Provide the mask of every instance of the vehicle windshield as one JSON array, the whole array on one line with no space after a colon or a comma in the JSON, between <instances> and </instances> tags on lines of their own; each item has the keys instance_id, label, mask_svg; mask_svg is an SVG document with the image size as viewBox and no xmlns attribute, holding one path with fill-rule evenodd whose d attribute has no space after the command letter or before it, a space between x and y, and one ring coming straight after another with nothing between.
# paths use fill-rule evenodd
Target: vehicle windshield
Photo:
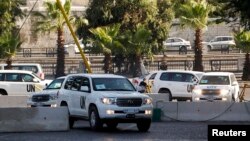
<instances>
[{"instance_id":1,"label":"vehicle windshield","mask_svg":"<svg viewBox=\"0 0 250 141\"><path fill-rule=\"evenodd\" d=\"M60 78L62 79L56 79L51 82L46 88L47 89L60 89L64 80L64 78Z\"/></svg>"},{"instance_id":2,"label":"vehicle windshield","mask_svg":"<svg viewBox=\"0 0 250 141\"><path fill-rule=\"evenodd\" d=\"M200 81L199 84L202 85L229 85L230 83L229 77L227 76L203 76Z\"/></svg>"},{"instance_id":3,"label":"vehicle windshield","mask_svg":"<svg viewBox=\"0 0 250 141\"><path fill-rule=\"evenodd\" d=\"M134 87L128 79L124 78L93 78L93 89L96 91L136 91Z\"/></svg>"}]
</instances>

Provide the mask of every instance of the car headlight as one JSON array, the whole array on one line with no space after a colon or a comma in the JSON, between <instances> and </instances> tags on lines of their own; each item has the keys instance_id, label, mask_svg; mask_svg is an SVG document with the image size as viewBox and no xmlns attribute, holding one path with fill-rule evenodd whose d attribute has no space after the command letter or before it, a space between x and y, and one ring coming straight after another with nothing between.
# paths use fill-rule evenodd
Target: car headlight
<instances>
[{"instance_id":1,"label":"car headlight","mask_svg":"<svg viewBox=\"0 0 250 141\"><path fill-rule=\"evenodd\" d=\"M221 89L220 92L220 94L224 96L228 94L229 92L229 90L223 89Z\"/></svg>"},{"instance_id":2,"label":"car headlight","mask_svg":"<svg viewBox=\"0 0 250 141\"><path fill-rule=\"evenodd\" d=\"M202 93L202 90L200 89L193 89L193 93L199 95L203 94Z\"/></svg>"},{"instance_id":3,"label":"car headlight","mask_svg":"<svg viewBox=\"0 0 250 141\"><path fill-rule=\"evenodd\" d=\"M56 95L52 95L54 96L50 96L51 101L52 100L55 100L59 97Z\"/></svg>"},{"instance_id":4,"label":"car headlight","mask_svg":"<svg viewBox=\"0 0 250 141\"><path fill-rule=\"evenodd\" d=\"M143 98L143 105L147 105L152 104L152 99L150 98Z\"/></svg>"},{"instance_id":5,"label":"car headlight","mask_svg":"<svg viewBox=\"0 0 250 141\"><path fill-rule=\"evenodd\" d=\"M116 102L116 98L101 98L101 102L104 104L109 104L109 105L117 103Z\"/></svg>"}]
</instances>

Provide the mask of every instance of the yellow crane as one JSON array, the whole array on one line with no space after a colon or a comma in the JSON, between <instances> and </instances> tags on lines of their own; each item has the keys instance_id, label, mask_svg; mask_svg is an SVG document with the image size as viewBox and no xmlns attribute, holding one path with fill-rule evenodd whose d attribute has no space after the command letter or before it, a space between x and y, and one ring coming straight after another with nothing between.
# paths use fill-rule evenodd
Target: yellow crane
<instances>
[{"instance_id":1,"label":"yellow crane","mask_svg":"<svg viewBox=\"0 0 250 141\"><path fill-rule=\"evenodd\" d=\"M57 0L57 4L63 15L65 19L67 26L68 26L71 33L77 46L79 50L84 63L87 68L88 72L88 73L92 73L92 71L85 55L81 48L76 36L70 23L67 16L61 3L60 0Z\"/></svg>"}]
</instances>

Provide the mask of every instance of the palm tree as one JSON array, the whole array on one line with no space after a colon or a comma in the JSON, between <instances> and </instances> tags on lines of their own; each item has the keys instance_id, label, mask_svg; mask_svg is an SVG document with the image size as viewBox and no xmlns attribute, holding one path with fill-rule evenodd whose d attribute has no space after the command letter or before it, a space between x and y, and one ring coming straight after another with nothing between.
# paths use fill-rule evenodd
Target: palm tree
<instances>
[{"instance_id":1,"label":"palm tree","mask_svg":"<svg viewBox=\"0 0 250 141\"><path fill-rule=\"evenodd\" d=\"M212 5L208 4L206 0L188 0L187 2L181 5L179 11L178 11L181 16L180 17L180 22L183 26L187 26L195 29L195 47L194 49L195 57L194 61L193 70L199 71L203 71L202 58L202 29L207 28L208 20L208 14L214 10L214 8Z\"/></svg>"},{"instance_id":2,"label":"palm tree","mask_svg":"<svg viewBox=\"0 0 250 141\"><path fill-rule=\"evenodd\" d=\"M15 57L16 52L20 47L22 43L20 40L19 36L16 37L15 35L9 32L7 32L3 33L0 37L0 49L1 55L0 53L0 58L6 58L6 65L7 63L6 69L10 69L13 67L11 66L13 57Z\"/></svg>"},{"instance_id":3,"label":"palm tree","mask_svg":"<svg viewBox=\"0 0 250 141\"><path fill-rule=\"evenodd\" d=\"M249 81L250 79L250 54L249 56L250 50L250 31L241 31L237 33L236 33L234 37L235 38L236 46L236 47L240 49L245 53L246 53L245 56L245 60L243 70L242 80L247 81Z\"/></svg>"},{"instance_id":4,"label":"palm tree","mask_svg":"<svg viewBox=\"0 0 250 141\"><path fill-rule=\"evenodd\" d=\"M64 73L65 67L65 63L64 44L65 40L64 39L64 33L63 28L66 23L65 24L65 20L58 6L57 2L52 2L46 1L48 2L45 2L46 13L36 12L33 15L39 17L35 24L35 31L38 32L49 33L52 31L57 31L57 58L56 73L56 77L62 76L65 75L65 71ZM63 7L64 7L65 12L68 17L70 16L71 6L71 0L66 0ZM73 19L73 17L69 17L70 21L74 20Z\"/></svg>"},{"instance_id":5,"label":"palm tree","mask_svg":"<svg viewBox=\"0 0 250 141\"><path fill-rule=\"evenodd\" d=\"M136 76L140 76L141 74L141 65L144 54L145 55L150 58L152 58L153 54L152 53L152 45L147 42L150 40L151 34L150 30L146 29L144 25L139 24L136 26L136 30L135 33L134 33L129 30L124 33L124 38L122 43L123 43L126 48L126 55L132 59L130 62L134 62L134 65L132 64L130 69L132 70L134 78Z\"/></svg>"},{"instance_id":6,"label":"palm tree","mask_svg":"<svg viewBox=\"0 0 250 141\"><path fill-rule=\"evenodd\" d=\"M91 39L94 45L93 50L98 50L103 53L105 57L104 60L104 66L103 68L105 73L109 73L113 72L112 69L112 60L111 55L117 51L122 50L124 49L123 45L119 42L119 35L120 24L117 24L112 26L98 27L94 29L90 29L90 31L94 36L95 37Z\"/></svg>"}]
</instances>

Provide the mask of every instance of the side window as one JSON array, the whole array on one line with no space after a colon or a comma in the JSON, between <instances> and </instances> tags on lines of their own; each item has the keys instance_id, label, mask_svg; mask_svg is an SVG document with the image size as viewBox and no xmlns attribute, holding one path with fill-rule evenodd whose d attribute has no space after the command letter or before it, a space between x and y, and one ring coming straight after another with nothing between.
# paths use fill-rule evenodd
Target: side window
<instances>
[{"instance_id":1,"label":"side window","mask_svg":"<svg viewBox=\"0 0 250 141\"><path fill-rule=\"evenodd\" d=\"M183 74L179 73L173 73L173 77L172 80L175 81L181 82L183 78Z\"/></svg>"},{"instance_id":2,"label":"side window","mask_svg":"<svg viewBox=\"0 0 250 141\"><path fill-rule=\"evenodd\" d=\"M21 79L19 74L15 73L6 73L6 81L12 81L17 82L21 82Z\"/></svg>"},{"instance_id":3,"label":"side window","mask_svg":"<svg viewBox=\"0 0 250 141\"><path fill-rule=\"evenodd\" d=\"M75 77L70 77L66 80L65 84L64 89L70 89L72 85L74 78Z\"/></svg>"},{"instance_id":4,"label":"side window","mask_svg":"<svg viewBox=\"0 0 250 141\"><path fill-rule=\"evenodd\" d=\"M75 77L75 78L72 83L72 85L70 89L73 90L77 91L80 90L81 83L82 79L82 77Z\"/></svg>"},{"instance_id":5,"label":"side window","mask_svg":"<svg viewBox=\"0 0 250 141\"><path fill-rule=\"evenodd\" d=\"M82 79L81 88L80 86L80 91L89 92L90 88L90 83L88 78L83 77Z\"/></svg>"},{"instance_id":6,"label":"side window","mask_svg":"<svg viewBox=\"0 0 250 141\"><path fill-rule=\"evenodd\" d=\"M21 77L22 81L25 82L33 82L34 77L28 74L22 74Z\"/></svg>"},{"instance_id":7,"label":"side window","mask_svg":"<svg viewBox=\"0 0 250 141\"><path fill-rule=\"evenodd\" d=\"M193 82L193 78L195 78L195 76L191 74L182 74L186 76L182 78L184 78L183 81L186 82Z\"/></svg>"},{"instance_id":8,"label":"side window","mask_svg":"<svg viewBox=\"0 0 250 141\"><path fill-rule=\"evenodd\" d=\"M170 77L169 73L165 73L167 72L163 73L162 73L160 77L160 80L167 81L171 80L170 79Z\"/></svg>"},{"instance_id":9,"label":"side window","mask_svg":"<svg viewBox=\"0 0 250 141\"><path fill-rule=\"evenodd\" d=\"M0 74L0 81L3 81L4 75L5 74Z\"/></svg>"}]
</instances>

